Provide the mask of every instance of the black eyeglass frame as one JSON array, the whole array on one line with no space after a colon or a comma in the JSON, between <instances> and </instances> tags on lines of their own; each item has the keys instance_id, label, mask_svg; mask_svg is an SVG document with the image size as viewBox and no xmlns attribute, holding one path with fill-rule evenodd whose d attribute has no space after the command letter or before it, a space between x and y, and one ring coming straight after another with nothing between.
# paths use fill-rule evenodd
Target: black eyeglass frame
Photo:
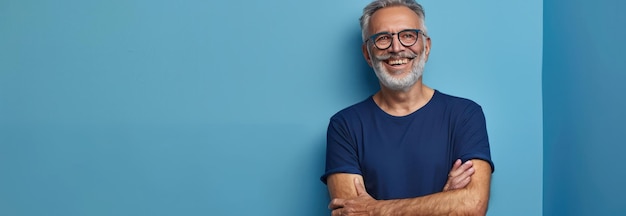
<instances>
[{"instance_id":1,"label":"black eyeglass frame","mask_svg":"<svg viewBox=\"0 0 626 216\"><path fill-rule=\"evenodd\" d=\"M380 32L373 35L368 38L365 42L366 43L370 41L372 41L375 47L380 50L385 50L390 48L393 44L393 36L396 35L400 44L406 47L408 47L412 46L418 42L420 33L421 34L425 37L429 37L419 29L406 29L396 33L384 32ZM417 33L417 37L415 41L414 42L410 44L406 44L400 39L400 35L405 32L413 32ZM391 39L391 41L387 47L383 48L379 47L376 42L376 38L377 38L382 35L389 35Z\"/></svg>"}]
</instances>

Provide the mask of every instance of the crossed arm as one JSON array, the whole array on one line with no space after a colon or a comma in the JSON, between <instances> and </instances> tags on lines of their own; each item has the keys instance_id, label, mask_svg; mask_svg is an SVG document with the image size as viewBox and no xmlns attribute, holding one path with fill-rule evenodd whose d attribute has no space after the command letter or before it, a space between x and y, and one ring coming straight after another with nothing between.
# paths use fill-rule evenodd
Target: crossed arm
<instances>
[{"instance_id":1,"label":"crossed arm","mask_svg":"<svg viewBox=\"0 0 626 216\"><path fill-rule=\"evenodd\" d=\"M491 166L486 161L480 160L471 160L460 166L460 161L456 162L451 172L443 192L433 194L425 196L412 198L391 200L375 200L365 190L362 176L354 174L350 174L340 173L329 176L327 182L330 195L332 200L328 207L332 210L332 216L339 215L485 215L487 210L491 177Z\"/></svg>"}]
</instances>

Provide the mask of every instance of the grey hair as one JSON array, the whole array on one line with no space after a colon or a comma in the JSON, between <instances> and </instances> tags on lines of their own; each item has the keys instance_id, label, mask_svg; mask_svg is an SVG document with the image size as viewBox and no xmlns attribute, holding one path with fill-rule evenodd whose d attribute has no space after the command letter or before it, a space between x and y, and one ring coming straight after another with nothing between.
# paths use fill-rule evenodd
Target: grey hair
<instances>
[{"instance_id":1,"label":"grey hair","mask_svg":"<svg viewBox=\"0 0 626 216\"><path fill-rule=\"evenodd\" d=\"M363 10L363 14L360 19L360 24L362 31L362 38L365 43L368 36L369 25L371 17L374 13L380 9L393 6L404 6L410 9L416 13L420 18L422 22L421 30L427 35L427 31L425 23L425 13L421 5L414 0L375 0L367 5Z\"/></svg>"}]
</instances>

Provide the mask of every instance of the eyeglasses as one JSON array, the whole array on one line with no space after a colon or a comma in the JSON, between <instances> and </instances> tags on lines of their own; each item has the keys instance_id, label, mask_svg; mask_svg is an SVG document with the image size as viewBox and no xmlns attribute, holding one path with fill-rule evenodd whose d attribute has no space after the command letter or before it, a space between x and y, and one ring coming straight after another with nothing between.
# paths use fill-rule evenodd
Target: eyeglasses
<instances>
[{"instance_id":1,"label":"eyeglasses","mask_svg":"<svg viewBox=\"0 0 626 216\"><path fill-rule=\"evenodd\" d=\"M399 41L403 46L408 47L413 45L417 42L419 34L426 35L419 29L406 29L397 33L381 32L373 35L364 42L373 41L376 48L381 50L385 50L392 46L393 39L393 35L397 35Z\"/></svg>"}]
</instances>

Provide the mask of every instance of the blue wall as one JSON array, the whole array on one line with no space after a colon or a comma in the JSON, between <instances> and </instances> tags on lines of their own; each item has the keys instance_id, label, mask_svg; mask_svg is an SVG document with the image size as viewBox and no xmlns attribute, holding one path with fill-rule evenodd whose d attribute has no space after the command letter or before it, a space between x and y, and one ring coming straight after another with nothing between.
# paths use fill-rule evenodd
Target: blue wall
<instances>
[{"instance_id":1,"label":"blue wall","mask_svg":"<svg viewBox=\"0 0 626 216\"><path fill-rule=\"evenodd\" d=\"M542 174L543 164L541 84L542 38L542 1L505 1L493 0L476 2L472 1L454 0L456 1L423 1L426 12L426 18L433 45L430 58L425 71L425 83L444 92L470 98L481 104L485 112L493 159L497 170L493 176L491 198L488 215L542 215Z\"/></svg>"},{"instance_id":2,"label":"blue wall","mask_svg":"<svg viewBox=\"0 0 626 216\"><path fill-rule=\"evenodd\" d=\"M328 118L338 110L363 99L377 90L376 78L361 56L358 18L362 8L369 1L290 1L286 0L229 2L145 0L84 1L72 0L56 1L25 0L21 1L0 1L0 173L0 215L323 215L328 213L326 188L318 179L323 170L325 135ZM433 48L424 81L440 91L473 99L482 105L486 114L496 171L494 175L489 215L540 215L542 202L542 114L541 87L542 1L505 1L489 0L481 2L424 0Z\"/></svg>"},{"instance_id":3,"label":"blue wall","mask_svg":"<svg viewBox=\"0 0 626 216\"><path fill-rule=\"evenodd\" d=\"M624 58L626 31L625 27L626 16L623 12L626 2L613 0L588 1L578 0L544 0L544 59L543 63L544 125L544 215L626 215L626 207L623 196L626 192L624 181L626 174L623 164L623 154L626 150L625 126L626 118L626 101L623 94L626 90L626 62Z\"/></svg>"}]
</instances>

